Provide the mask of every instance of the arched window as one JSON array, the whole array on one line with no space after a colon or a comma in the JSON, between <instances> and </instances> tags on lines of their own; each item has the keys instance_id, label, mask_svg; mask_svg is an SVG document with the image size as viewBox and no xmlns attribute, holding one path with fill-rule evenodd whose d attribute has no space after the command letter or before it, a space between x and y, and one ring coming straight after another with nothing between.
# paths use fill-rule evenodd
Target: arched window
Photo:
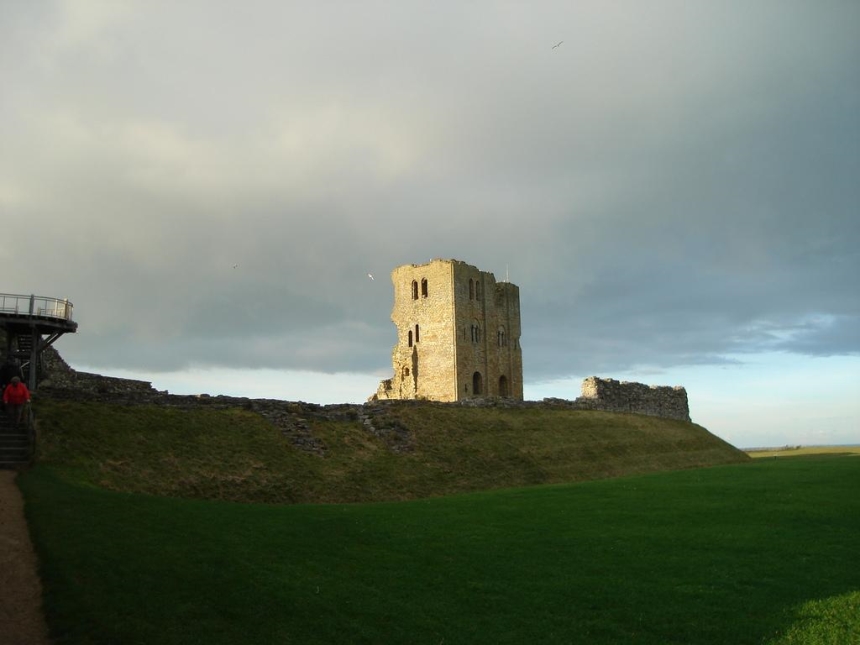
<instances>
[{"instance_id":1,"label":"arched window","mask_svg":"<svg viewBox=\"0 0 860 645\"><path fill-rule=\"evenodd\" d=\"M499 396L504 397L508 397L508 381L506 376L502 375L499 379Z\"/></svg>"},{"instance_id":2,"label":"arched window","mask_svg":"<svg viewBox=\"0 0 860 645\"><path fill-rule=\"evenodd\" d=\"M423 298L429 297L428 296L428 282L426 278L424 278L421 282L421 294Z\"/></svg>"},{"instance_id":3,"label":"arched window","mask_svg":"<svg viewBox=\"0 0 860 645\"><path fill-rule=\"evenodd\" d=\"M413 345L413 334L412 330L409 330L408 335L408 347L412 347Z\"/></svg>"},{"instance_id":4,"label":"arched window","mask_svg":"<svg viewBox=\"0 0 860 645\"><path fill-rule=\"evenodd\" d=\"M473 375L472 384L473 395L480 395L483 393L482 378L481 373L476 371Z\"/></svg>"},{"instance_id":5,"label":"arched window","mask_svg":"<svg viewBox=\"0 0 860 645\"><path fill-rule=\"evenodd\" d=\"M419 341L419 326L417 323L415 326L415 343L418 343Z\"/></svg>"},{"instance_id":6,"label":"arched window","mask_svg":"<svg viewBox=\"0 0 860 645\"><path fill-rule=\"evenodd\" d=\"M480 301L482 298L482 293L481 282L476 280L475 285L475 299Z\"/></svg>"},{"instance_id":7,"label":"arched window","mask_svg":"<svg viewBox=\"0 0 860 645\"><path fill-rule=\"evenodd\" d=\"M506 332L504 326L500 326L498 330L497 335L498 346L503 347L507 346L507 341Z\"/></svg>"},{"instance_id":8,"label":"arched window","mask_svg":"<svg viewBox=\"0 0 860 645\"><path fill-rule=\"evenodd\" d=\"M412 283L412 299L417 301L418 297L418 285L417 281L413 280Z\"/></svg>"},{"instance_id":9,"label":"arched window","mask_svg":"<svg viewBox=\"0 0 860 645\"><path fill-rule=\"evenodd\" d=\"M474 299L474 280L470 278L469 283L469 299L472 300Z\"/></svg>"}]
</instances>

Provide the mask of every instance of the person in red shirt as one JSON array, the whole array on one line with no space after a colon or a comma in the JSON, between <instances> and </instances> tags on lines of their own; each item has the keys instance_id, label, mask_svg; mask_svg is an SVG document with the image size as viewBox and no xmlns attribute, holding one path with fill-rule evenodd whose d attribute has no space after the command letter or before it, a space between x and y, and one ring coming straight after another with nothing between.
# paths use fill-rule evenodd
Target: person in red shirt
<instances>
[{"instance_id":1,"label":"person in red shirt","mask_svg":"<svg viewBox=\"0 0 860 645\"><path fill-rule=\"evenodd\" d=\"M22 383L19 377L15 376L6 387L3 393L3 401L9 414L10 418L16 426L21 422L25 405L30 402L30 393L26 385Z\"/></svg>"}]
</instances>

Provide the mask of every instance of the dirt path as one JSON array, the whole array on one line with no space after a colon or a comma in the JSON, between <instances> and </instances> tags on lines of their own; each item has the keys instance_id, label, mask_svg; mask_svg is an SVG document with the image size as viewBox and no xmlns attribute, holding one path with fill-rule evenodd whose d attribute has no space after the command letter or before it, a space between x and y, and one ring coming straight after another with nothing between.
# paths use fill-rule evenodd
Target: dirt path
<instances>
[{"instance_id":1,"label":"dirt path","mask_svg":"<svg viewBox=\"0 0 860 645\"><path fill-rule=\"evenodd\" d=\"M37 574L37 559L31 543L23 511L23 500L14 480L17 472L0 469L0 645L49 645L48 631L42 612L41 583Z\"/></svg>"}]
</instances>

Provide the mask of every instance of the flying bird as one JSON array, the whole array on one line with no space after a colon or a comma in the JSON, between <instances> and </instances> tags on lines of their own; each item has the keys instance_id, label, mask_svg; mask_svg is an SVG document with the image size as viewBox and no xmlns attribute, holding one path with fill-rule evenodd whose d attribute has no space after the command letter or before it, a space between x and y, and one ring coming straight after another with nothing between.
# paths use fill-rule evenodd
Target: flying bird
<instances>
[{"instance_id":1,"label":"flying bird","mask_svg":"<svg viewBox=\"0 0 860 645\"><path fill-rule=\"evenodd\" d=\"M552 46L552 49L558 48L564 41L562 41L564 40L560 41L556 44Z\"/></svg>"},{"instance_id":2,"label":"flying bird","mask_svg":"<svg viewBox=\"0 0 860 645\"><path fill-rule=\"evenodd\" d=\"M374 278L373 275L370 273L368 273L367 275L373 282Z\"/></svg>"},{"instance_id":3,"label":"flying bird","mask_svg":"<svg viewBox=\"0 0 860 645\"><path fill-rule=\"evenodd\" d=\"M232 268L235 269L237 269L239 265L238 264L234 264Z\"/></svg>"}]
</instances>

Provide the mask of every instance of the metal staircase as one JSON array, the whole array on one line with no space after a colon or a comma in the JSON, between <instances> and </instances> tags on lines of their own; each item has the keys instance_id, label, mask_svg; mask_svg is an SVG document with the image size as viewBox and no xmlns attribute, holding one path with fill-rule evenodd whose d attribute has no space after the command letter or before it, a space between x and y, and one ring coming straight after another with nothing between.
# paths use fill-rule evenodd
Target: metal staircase
<instances>
[{"instance_id":1,"label":"metal staircase","mask_svg":"<svg viewBox=\"0 0 860 645\"><path fill-rule=\"evenodd\" d=\"M16 426L5 410L0 411L0 469L19 469L27 467L31 461L35 446L35 435L31 409L28 405L21 423Z\"/></svg>"},{"instance_id":2,"label":"metal staircase","mask_svg":"<svg viewBox=\"0 0 860 645\"><path fill-rule=\"evenodd\" d=\"M35 366L32 362L33 350L33 337L30 335L19 335L17 338L17 351L12 354L19 359L24 376L22 380L25 384L34 383L38 383L42 375L41 362L41 352L35 353ZM35 370L35 378L31 377L31 372Z\"/></svg>"},{"instance_id":3,"label":"metal staircase","mask_svg":"<svg viewBox=\"0 0 860 645\"><path fill-rule=\"evenodd\" d=\"M31 393L35 392L41 376L42 352L50 346L65 333L74 333L78 326L72 319L73 305L68 300L34 295L0 293L0 365L10 363L22 368L24 380ZM0 468L24 468L31 464L35 455L36 437L33 409L28 405L21 423L16 425L5 410L0 410Z\"/></svg>"}]
</instances>

